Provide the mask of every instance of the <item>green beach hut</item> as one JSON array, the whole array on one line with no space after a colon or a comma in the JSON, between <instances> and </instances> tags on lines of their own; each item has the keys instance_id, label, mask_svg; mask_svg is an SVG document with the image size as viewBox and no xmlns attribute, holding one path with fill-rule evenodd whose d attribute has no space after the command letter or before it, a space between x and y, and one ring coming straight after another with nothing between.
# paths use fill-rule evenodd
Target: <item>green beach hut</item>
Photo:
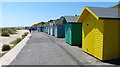
<instances>
[{"instance_id":1,"label":"green beach hut","mask_svg":"<svg viewBox=\"0 0 120 67\"><path fill-rule=\"evenodd\" d=\"M78 17L79 16L62 16L63 20L62 18L62 24L65 24L65 39L66 43L67 43L73 46L81 46L82 44L82 24L80 23L76 23L76 21Z\"/></svg>"}]
</instances>

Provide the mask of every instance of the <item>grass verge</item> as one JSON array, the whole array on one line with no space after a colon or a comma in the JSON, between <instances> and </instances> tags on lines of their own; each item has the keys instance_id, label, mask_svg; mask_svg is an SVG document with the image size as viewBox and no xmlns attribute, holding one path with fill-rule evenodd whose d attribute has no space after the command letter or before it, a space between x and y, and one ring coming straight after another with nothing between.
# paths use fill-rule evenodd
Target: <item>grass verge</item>
<instances>
[{"instance_id":1,"label":"grass verge","mask_svg":"<svg viewBox=\"0 0 120 67\"><path fill-rule=\"evenodd\" d=\"M10 44L16 45L17 44L23 39L21 38L17 38L17 39L11 42Z\"/></svg>"},{"instance_id":2,"label":"grass verge","mask_svg":"<svg viewBox=\"0 0 120 67\"><path fill-rule=\"evenodd\" d=\"M24 39L28 34L28 32L27 32L22 35L22 39Z\"/></svg>"}]
</instances>

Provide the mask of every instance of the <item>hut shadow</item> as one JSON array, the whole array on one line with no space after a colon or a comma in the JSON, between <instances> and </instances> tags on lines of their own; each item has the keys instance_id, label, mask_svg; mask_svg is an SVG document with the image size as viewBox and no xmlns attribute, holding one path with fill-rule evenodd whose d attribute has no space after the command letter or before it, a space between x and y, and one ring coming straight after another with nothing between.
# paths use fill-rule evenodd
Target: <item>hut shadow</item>
<instances>
[{"instance_id":1,"label":"hut shadow","mask_svg":"<svg viewBox=\"0 0 120 67\"><path fill-rule=\"evenodd\" d=\"M82 44L73 44L70 46L75 46L81 48L82 48ZM68 44L70 45L69 42Z\"/></svg>"},{"instance_id":2,"label":"hut shadow","mask_svg":"<svg viewBox=\"0 0 120 67\"><path fill-rule=\"evenodd\" d=\"M103 63L106 63L116 65L120 65L120 59L110 60L100 60L92 55L84 51L82 52L86 53L90 56Z\"/></svg>"},{"instance_id":3,"label":"hut shadow","mask_svg":"<svg viewBox=\"0 0 120 67\"><path fill-rule=\"evenodd\" d=\"M99 33L100 31L103 35L103 30L101 26L100 27L101 23L92 23L94 24L87 23L86 26L86 28L84 32L84 38L88 37L87 36L92 30L97 29L99 30ZM94 32L95 32L95 31L94 30Z\"/></svg>"},{"instance_id":4,"label":"hut shadow","mask_svg":"<svg viewBox=\"0 0 120 67\"><path fill-rule=\"evenodd\" d=\"M118 65L120 65L120 59L115 59L117 60L109 60L101 61L101 62L113 64Z\"/></svg>"}]
</instances>

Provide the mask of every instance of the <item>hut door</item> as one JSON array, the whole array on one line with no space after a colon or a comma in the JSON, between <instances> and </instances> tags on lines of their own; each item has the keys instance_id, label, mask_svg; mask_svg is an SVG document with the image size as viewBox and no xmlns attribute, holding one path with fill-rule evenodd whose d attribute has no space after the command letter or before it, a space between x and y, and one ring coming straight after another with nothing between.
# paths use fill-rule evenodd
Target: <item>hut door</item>
<instances>
[{"instance_id":1,"label":"hut door","mask_svg":"<svg viewBox=\"0 0 120 67\"><path fill-rule=\"evenodd\" d=\"M88 53L92 54L93 53L94 39L94 33L95 29L94 26L94 22L89 22L91 21L84 23L83 27L84 25L84 42L85 48L84 48Z\"/></svg>"}]
</instances>

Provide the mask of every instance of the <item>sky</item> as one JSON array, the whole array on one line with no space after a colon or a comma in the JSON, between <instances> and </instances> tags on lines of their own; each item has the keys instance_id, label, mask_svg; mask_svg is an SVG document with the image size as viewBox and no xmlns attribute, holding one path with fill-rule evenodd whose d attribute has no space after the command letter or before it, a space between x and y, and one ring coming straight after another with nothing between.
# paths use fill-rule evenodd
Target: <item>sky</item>
<instances>
[{"instance_id":1,"label":"sky","mask_svg":"<svg viewBox=\"0 0 120 67\"><path fill-rule=\"evenodd\" d=\"M81 11L83 10L84 6L100 7L111 7L119 3L117 2L6 2L8 1L0 3L0 5L2 5L2 8L0 7L2 11L3 12L0 11L1 14L2 12L2 15L0 18L3 21L0 21L1 22L0 27L9 27L24 26L30 26L39 22L43 22L41 21L46 22L50 20L50 19L54 19L52 20L60 18L60 16L68 15L71 16L76 15L80 15Z\"/></svg>"},{"instance_id":2,"label":"sky","mask_svg":"<svg viewBox=\"0 0 120 67\"><path fill-rule=\"evenodd\" d=\"M118 2L120 0L0 0L3 2L29 2L27 1L32 2Z\"/></svg>"}]
</instances>

